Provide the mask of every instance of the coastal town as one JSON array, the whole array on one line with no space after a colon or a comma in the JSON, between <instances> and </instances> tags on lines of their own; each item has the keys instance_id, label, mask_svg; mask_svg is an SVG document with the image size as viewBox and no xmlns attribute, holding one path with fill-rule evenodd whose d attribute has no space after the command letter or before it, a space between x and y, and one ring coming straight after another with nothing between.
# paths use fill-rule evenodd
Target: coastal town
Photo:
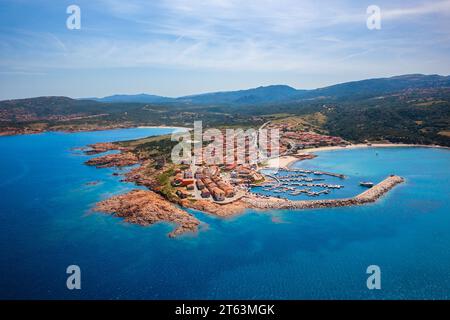
<instances>
[{"instance_id":1,"label":"coastal town","mask_svg":"<svg viewBox=\"0 0 450 320\"><path fill-rule=\"evenodd\" d=\"M262 163L252 156L256 153L258 148L252 148L250 140L246 139L242 149L238 148L236 137L234 136L231 144L224 141L221 165L208 165L203 159L200 166L183 167L175 169L170 183L176 190L176 195L182 199L205 199L223 204L235 201L243 197L250 191L252 186L261 185L265 182L272 182L274 178L262 173L261 169L271 166L267 163ZM264 152L268 160L275 157L284 156L291 156L299 161L315 158L314 153L301 153L301 149L328 146L347 146L348 142L339 137L335 137L312 132L297 131L290 124L274 124L268 123L262 126L269 132ZM280 141L276 155L270 140L270 131L275 129L280 132ZM314 181L297 176L294 180L310 182ZM239 163L239 159L244 159L243 163ZM309 193L316 196L321 193ZM226 157L231 155L231 161ZM205 154L205 147L201 154ZM331 189L336 187L330 184Z\"/></svg>"},{"instance_id":2,"label":"coastal town","mask_svg":"<svg viewBox=\"0 0 450 320\"><path fill-rule=\"evenodd\" d=\"M327 182L327 177L344 181L346 177L343 173L293 168L289 165L295 162L306 161L317 156L312 152L319 148L345 148L350 144L339 137L330 136L315 132L297 130L288 124L278 124L266 123L265 128L269 130L279 129L279 152L274 153L269 142L264 151L267 157L263 162L254 157L255 151L252 147L251 139L245 139L245 148L239 148L237 143L224 143L221 150L208 149L208 144L201 144L202 155L209 153L216 159L222 157L223 162L209 163L207 158L195 158L175 163L163 155L169 150L162 147L168 142L168 138L144 143L145 149L136 141L132 145L125 143L96 143L83 151L88 155L100 155L88 160L85 164L99 168L131 168L121 173L115 171L114 175L124 175L123 180L143 186L148 190L138 190L102 201L95 207L96 211L110 213L124 218L128 222L146 225L162 221L173 222L178 226L169 236L175 236L191 231L197 231L200 223L194 216L183 209L194 209L222 217L239 214L250 208L263 210L293 208L300 209L359 205L375 201L404 179L393 175L376 185L371 182L361 182L361 186L370 189L352 198L331 198L327 195L336 192L345 187L343 183ZM323 199L308 199L328 196ZM243 163L238 159L245 159Z\"/></svg>"},{"instance_id":3,"label":"coastal town","mask_svg":"<svg viewBox=\"0 0 450 320\"><path fill-rule=\"evenodd\" d=\"M101 313L123 307L130 316L138 305L119 301L140 301L146 317L158 319L280 319L307 316L309 303L315 316L332 308L321 308L316 301L356 314L352 301L391 301L450 300L450 0L375 1L239 0L101 0L93 1L1 0L0 89L0 219L0 299L17 314L22 303L57 311L47 301L77 304L70 311L78 311L83 301L104 301ZM369 313L384 312L376 303ZM401 311L414 310L418 303Z\"/></svg>"},{"instance_id":4,"label":"coastal town","mask_svg":"<svg viewBox=\"0 0 450 320\"><path fill-rule=\"evenodd\" d=\"M167 181L170 185L172 193L180 199L205 200L221 204L228 204L240 199L249 193L252 187L276 181L280 184L278 179L263 173L262 169L270 167L272 162L280 157L291 157L298 161L312 159L315 155L309 152L302 153L301 149L328 146L345 146L349 143L340 138L312 132L304 132L298 131L286 124L275 124L267 123L264 128L269 131L276 129L280 131L279 150L275 153L269 137L263 152L266 157L262 161L254 155L261 151L261 146L255 146L249 137L244 138L241 148L238 144L238 139L236 135L232 137L231 141L224 141L219 154L216 149L208 150L208 145L202 146L201 153L204 157L185 159L179 164L174 164L164 160L158 171L170 168L170 175ZM90 155L102 153L113 149L121 152L90 159L87 164L100 168L109 167L124 167L133 165L141 162L138 156L126 148L112 144L98 143L85 152ZM158 186L153 183L145 183L152 179L141 170L132 170L128 176L130 180L157 190ZM309 179L305 178L305 173L298 174L292 182L310 182L324 180L319 178ZM208 157L218 159L217 164L208 162ZM322 185L325 187L336 188L332 185ZM143 159L144 163L152 160ZM151 172L151 176L159 172ZM316 196L321 194L313 193L312 195Z\"/></svg>"}]
</instances>

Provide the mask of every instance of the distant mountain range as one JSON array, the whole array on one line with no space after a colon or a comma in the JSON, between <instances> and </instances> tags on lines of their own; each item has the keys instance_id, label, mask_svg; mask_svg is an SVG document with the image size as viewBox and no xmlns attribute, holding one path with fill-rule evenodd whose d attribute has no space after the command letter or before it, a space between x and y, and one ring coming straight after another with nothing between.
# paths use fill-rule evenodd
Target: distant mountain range
<instances>
[{"instance_id":1,"label":"distant mountain range","mask_svg":"<svg viewBox=\"0 0 450 320\"><path fill-rule=\"evenodd\" d=\"M276 102L288 100L306 90L298 90L286 85L273 85L271 86L267 86L244 90L224 92L216 92L182 97L175 99L178 101L194 104L252 104Z\"/></svg>"},{"instance_id":2,"label":"distant mountain range","mask_svg":"<svg viewBox=\"0 0 450 320\"><path fill-rule=\"evenodd\" d=\"M92 100L100 102L115 103L152 103L159 104L174 103L219 105L234 104L250 105L257 104L291 102L299 100L327 98L365 97L388 94L409 89L426 89L433 88L450 87L450 76L412 74L385 78L380 78L349 82L311 90L299 90L286 85L274 85L249 89L245 90L207 93L173 98L147 94L127 95L114 95L101 98L88 98L82 100Z\"/></svg>"},{"instance_id":3,"label":"distant mountain range","mask_svg":"<svg viewBox=\"0 0 450 320\"><path fill-rule=\"evenodd\" d=\"M117 94L119 95L114 95L101 98L84 98L81 100L92 100L100 102L113 103L160 103L169 102L175 99L155 95L145 94L127 95L123 94L121 95Z\"/></svg>"},{"instance_id":4,"label":"distant mountain range","mask_svg":"<svg viewBox=\"0 0 450 320\"><path fill-rule=\"evenodd\" d=\"M272 102L285 100L302 91L285 85L271 85L273 86L260 87L252 89L223 92L217 92L193 95L176 98L172 98L155 95L146 94L126 95L114 95L101 98L84 98L81 100L92 100L100 102L113 103L180 103L203 104L248 104Z\"/></svg>"},{"instance_id":5,"label":"distant mountain range","mask_svg":"<svg viewBox=\"0 0 450 320\"><path fill-rule=\"evenodd\" d=\"M210 93L174 98L170 98L144 94L134 95L118 95L97 99L75 99L52 96L0 101L0 135L66 130L68 131L108 129L122 127L158 125L183 126L191 126L194 121L201 120L210 127L238 127L259 126L268 121L288 121L292 116L311 128L355 142L374 141L386 141L408 143L450 145L450 76L415 74L350 82L312 90L300 90L284 85L276 85L236 91Z\"/></svg>"}]
</instances>

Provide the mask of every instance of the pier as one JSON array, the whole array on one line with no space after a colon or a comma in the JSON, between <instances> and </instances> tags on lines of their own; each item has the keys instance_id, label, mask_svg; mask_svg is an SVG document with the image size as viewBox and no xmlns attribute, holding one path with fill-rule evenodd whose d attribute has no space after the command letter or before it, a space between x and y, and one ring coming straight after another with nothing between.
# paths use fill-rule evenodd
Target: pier
<instances>
[{"instance_id":1,"label":"pier","mask_svg":"<svg viewBox=\"0 0 450 320\"><path fill-rule=\"evenodd\" d=\"M345 175L341 174L323 171L315 170L310 170L298 168L299 169L289 168L281 168L280 167L279 172L291 172L301 174L312 174L320 176L321 175L325 175L329 176L336 177L343 179L347 178Z\"/></svg>"}]
</instances>

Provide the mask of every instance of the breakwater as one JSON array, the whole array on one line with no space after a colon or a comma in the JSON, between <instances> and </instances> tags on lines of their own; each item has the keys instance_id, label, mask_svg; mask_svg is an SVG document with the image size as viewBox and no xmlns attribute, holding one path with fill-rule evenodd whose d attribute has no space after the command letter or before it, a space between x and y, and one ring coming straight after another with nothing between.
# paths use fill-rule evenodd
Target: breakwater
<instances>
[{"instance_id":1,"label":"breakwater","mask_svg":"<svg viewBox=\"0 0 450 320\"><path fill-rule=\"evenodd\" d=\"M397 185L405 181L403 178L399 176L392 175L387 178L368 190L352 198L319 200L306 200L296 201L272 197L256 196L250 196L243 199L250 207L258 209L306 209L319 208L342 207L347 206L362 205L367 203L374 202L377 200Z\"/></svg>"}]
</instances>

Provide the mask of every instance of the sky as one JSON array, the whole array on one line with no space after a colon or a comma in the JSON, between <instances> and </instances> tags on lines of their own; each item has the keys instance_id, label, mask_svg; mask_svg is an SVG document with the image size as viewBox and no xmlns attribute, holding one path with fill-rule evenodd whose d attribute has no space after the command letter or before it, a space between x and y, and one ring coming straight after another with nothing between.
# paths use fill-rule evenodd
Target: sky
<instances>
[{"instance_id":1,"label":"sky","mask_svg":"<svg viewBox=\"0 0 450 320\"><path fill-rule=\"evenodd\" d=\"M0 100L40 96L99 97L115 94L129 94L146 93L173 97L206 92L243 89L267 85L284 84L300 89L310 89L348 81L415 73L450 75L450 0L415 0L409 1L387 0L313 0L78 0L0 0ZM68 5L78 5L81 11L81 29L67 29L66 22L70 15L66 12ZM381 29L370 30L366 23L369 16L367 9L372 4L381 9Z\"/></svg>"}]
</instances>

